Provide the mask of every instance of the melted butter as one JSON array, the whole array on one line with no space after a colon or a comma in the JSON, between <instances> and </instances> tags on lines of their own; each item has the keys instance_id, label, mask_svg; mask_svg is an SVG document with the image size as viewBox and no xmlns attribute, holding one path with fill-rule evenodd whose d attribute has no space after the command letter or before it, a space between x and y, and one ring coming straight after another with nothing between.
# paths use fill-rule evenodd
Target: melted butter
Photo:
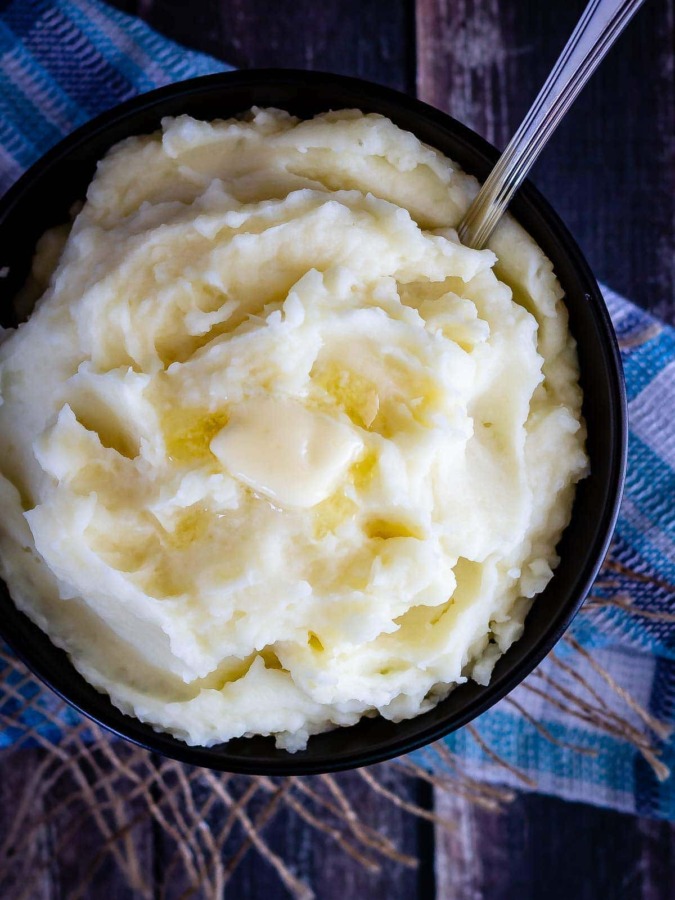
<instances>
[{"instance_id":1,"label":"melted butter","mask_svg":"<svg viewBox=\"0 0 675 900\"><path fill-rule=\"evenodd\" d=\"M204 537L209 527L211 518L207 508L196 504L188 508L178 517L173 531L167 532L166 539L170 546L176 549L181 549Z\"/></svg>"},{"instance_id":2,"label":"melted butter","mask_svg":"<svg viewBox=\"0 0 675 900\"><path fill-rule=\"evenodd\" d=\"M189 590L190 585L185 569L179 573L169 557L164 556L159 559L150 576L143 585L143 589L150 595L159 599L180 596Z\"/></svg>"},{"instance_id":3,"label":"melted butter","mask_svg":"<svg viewBox=\"0 0 675 900\"><path fill-rule=\"evenodd\" d=\"M324 646L319 637L312 631L308 631L308 646L316 652L324 652Z\"/></svg>"},{"instance_id":4,"label":"melted butter","mask_svg":"<svg viewBox=\"0 0 675 900\"><path fill-rule=\"evenodd\" d=\"M215 670L203 678L191 682L191 687L200 689L222 690L226 684L242 679L247 673L256 657L255 652L243 659L231 658L226 660Z\"/></svg>"},{"instance_id":5,"label":"melted butter","mask_svg":"<svg viewBox=\"0 0 675 900\"><path fill-rule=\"evenodd\" d=\"M229 422L211 441L210 449L227 470L254 490L284 508L306 508L315 506L333 493L363 445L359 436L350 428L293 400L262 396L250 400L232 410Z\"/></svg>"},{"instance_id":6,"label":"melted butter","mask_svg":"<svg viewBox=\"0 0 675 900\"><path fill-rule=\"evenodd\" d=\"M377 416L379 410L380 400L376 386L369 379L358 373L334 363L330 363L318 371L314 379L316 383L332 396L354 423L365 428L369 428Z\"/></svg>"},{"instance_id":7,"label":"melted butter","mask_svg":"<svg viewBox=\"0 0 675 900\"><path fill-rule=\"evenodd\" d=\"M132 573L141 569L151 559L159 553L160 546L156 536L132 527L127 527L114 536L104 533L88 532L88 542L91 549L103 559L109 565L120 571Z\"/></svg>"},{"instance_id":8,"label":"melted butter","mask_svg":"<svg viewBox=\"0 0 675 900\"><path fill-rule=\"evenodd\" d=\"M169 411L163 418L163 429L167 453L172 460L179 463L189 463L209 458L211 454L209 447L212 439L228 422L228 413L223 410L211 413L207 409L191 408L178 408Z\"/></svg>"},{"instance_id":9,"label":"melted butter","mask_svg":"<svg viewBox=\"0 0 675 900\"><path fill-rule=\"evenodd\" d=\"M354 464L351 469L351 478L354 485L357 490L361 490L367 486L374 474L378 461L378 457L376 452L372 450L368 450L361 459Z\"/></svg>"},{"instance_id":10,"label":"melted butter","mask_svg":"<svg viewBox=\"0 0 675 900\"><path fill-rule=\"evenodd\" d=\"M388 360L385 366L368 359L364 366L371 376L344 367L339 363L329 361L312 373L313 380L342 409L355 425L389 438L394 437L398 432L408 430L414 421L427 428L431 425L430 415L444 404L444 394L431 378L427 378L411 370L397 360Z\"/></svg>"},{"instance_id":11,"label":"melted butter","mask_svg":"<svg viewBox=\"0 0 675 900\"><path fill-rule=\"evenodd\" d=\"M263 660L267 669L274 670L283 670L283 667L276 653L271 646L265 646L258 654Z\"/></svg>"},{"instance_id":12,"label":"melted butter","mask_svg":"<svg viewBox=\"0 0 675 900\"><path fill-rule=\"evenodd\" d=\"M342 493L338 492L320 503L315 507L313 520L315 537L320 540L333 532L346 520L354 517L358 509L357 505Z\"/></svg>"},{"instance_id":13,"label":"melted butter","mask_svg":"<svg viewBox=\"0 0 675 900\"><path fill-rule=\"evenodd\" d=\"M425 537L419 528L417 529L407 523L399 521L393 521L379 518L369 521L365 526L364 531L367 537L371 539L376 539L387 540L395 538L413 538L421 540Z\"/></svg>"}]
</instances>

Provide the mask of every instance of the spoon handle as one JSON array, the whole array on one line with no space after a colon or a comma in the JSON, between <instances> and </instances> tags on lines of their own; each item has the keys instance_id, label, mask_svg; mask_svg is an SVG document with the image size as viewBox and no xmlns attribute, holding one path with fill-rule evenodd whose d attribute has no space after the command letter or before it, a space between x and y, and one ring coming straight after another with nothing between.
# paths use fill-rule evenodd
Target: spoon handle
<instances>
[{"instance_id":1,"label":"spoon handle","mask_svg":"<svg viewBox=\"0 0 675 900\"><path fill-rule=\"evenodd\" d=\"M466 245L478 249L483 247L519 187L557 126L581 90L633 15L644 0L590 0L576 27L542 88L522 123L502 154L465 215L458 229L460 240Z\"/></svg>"}]
</instances>

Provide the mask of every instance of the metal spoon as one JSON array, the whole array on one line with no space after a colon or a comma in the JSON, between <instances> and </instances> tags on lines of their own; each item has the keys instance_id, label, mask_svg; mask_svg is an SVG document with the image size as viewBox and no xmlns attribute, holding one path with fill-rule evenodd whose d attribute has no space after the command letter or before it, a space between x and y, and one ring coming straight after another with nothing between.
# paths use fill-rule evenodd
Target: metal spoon
<instances>
[{"instance_id":1,"label":"metal spoon","mask_svg":"<svg viewBox=\"0 0 675 900\"><path fill-rule=\"evenodd\" d=\"M483 247L519 187L557 126L577 96L608 51L644 0L591 0L542 88L522 123L502 154L460 223L458 232L461 242L477 250Z\"/></svg>"}]
</instances>

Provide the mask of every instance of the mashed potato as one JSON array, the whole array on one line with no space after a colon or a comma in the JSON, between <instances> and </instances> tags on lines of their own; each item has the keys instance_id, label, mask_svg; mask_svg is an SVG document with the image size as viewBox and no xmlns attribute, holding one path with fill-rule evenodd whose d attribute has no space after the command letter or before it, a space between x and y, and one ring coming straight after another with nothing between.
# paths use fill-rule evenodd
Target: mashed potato
<instances>
[{"instance_id":1,"label":"mashed potato","mask_svg":"<svg viewBox=\"0 0 675 900\"><path fill-rule=\"evenodd\" d=\"M343 110L302 122L276 110L255 110L242 120L200 122L186 116L164 121L161 133L123 140L102 161L55 265L38 253L37 275L50 281L30 320L0 344L0 556L15 603L70 654L77 669L121 709L192 744L211 745L240 735L273 734L281 747L301 749L309 735L377 713L395 721L420 714L468 677L487 684L495 661L520 636L531 599L548 583L557 560L555 546L570 516L575 484L587 469L575 347L552 266L532 239L508 216L484 252L462 247L454 231L477 185L453 163L381 117Z\"/></svg>"}]
</instances>

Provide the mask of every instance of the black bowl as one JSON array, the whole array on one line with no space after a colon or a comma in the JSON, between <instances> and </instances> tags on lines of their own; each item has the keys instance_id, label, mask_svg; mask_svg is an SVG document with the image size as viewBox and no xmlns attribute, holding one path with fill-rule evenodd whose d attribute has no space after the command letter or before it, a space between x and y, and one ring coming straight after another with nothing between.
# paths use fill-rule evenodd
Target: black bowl
<instances>
[{"instance_id":1,"label":"black bowl","mask_svg":"<svg viewBox=\"0 0 675 900\"><path fill-rule=\"evenodd\" d=\"M529 183L524 185L512 205L512 212L548 255L564 288L572 332L578 347L592 474L578 486L571 522L559 545L560 565L528 615L523 636L498 662L488 687L465 683L426 714L395 724L378 717L312 737L306 750L292 754L275 748L272 738L237 739L210 748L192 747L120 712L77 673L64 652L54 647L42 631L14 607L5 585L0 582L0 631L15 651L42 680L78 710L119 735L159 753L190 763L232 772L278 774L306 774L339 770L375 763L421 747L468 723L510 691L536 666L564 632L586 596L604 558L615 523L625 471L626 443L626 402L619 355L609 316L593 275L572 237L549 205ZM351 78L289 70L262 70L228 73L194 79L140 96L93 120L60 143L28 171L0 202L0 267L10 271L0 282L0 316L11 325L13 296L25 280L37 239L48 227L67 221L70 206L84 195L98 161L113 144L128 136L157 130L162 117L187 113L202 119L226 118L255 106L277 106L305 118L329 109L352 108L383 114L461 164L469 172L484 180L499 152L453 118L398 92Z\"/></svg>"}]
</instances>

